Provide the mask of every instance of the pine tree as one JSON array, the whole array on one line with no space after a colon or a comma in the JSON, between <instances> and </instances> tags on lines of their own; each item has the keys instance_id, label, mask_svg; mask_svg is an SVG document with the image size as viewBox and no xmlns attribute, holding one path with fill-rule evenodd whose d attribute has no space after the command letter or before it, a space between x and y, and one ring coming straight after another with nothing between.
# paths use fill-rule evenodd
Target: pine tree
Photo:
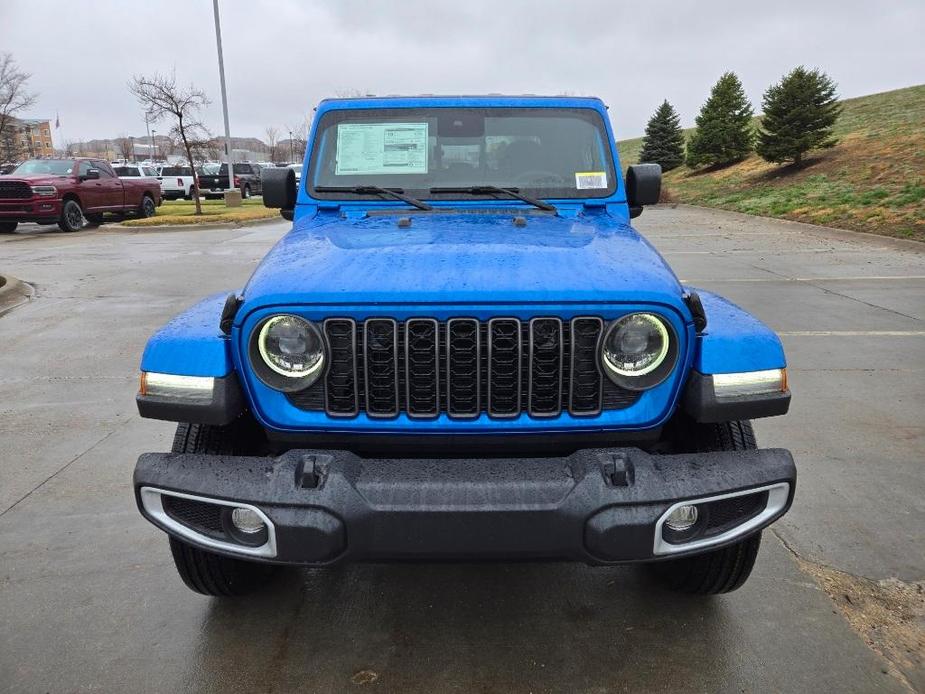
<instances>
[{"instance_id":1,"label":"pine tree","mask_svg":"<svg viewBox=\"0 0 925 694\"><path fill-rule=\"evenodd\" d=\"M703 106L696 120L696 130L688 143L687 152L687 165L693 167L704 165L723 165L742 160L753 150L754 132L752 124L753 111L738 77L732 72L724 73L713 87L710 96Z\"/></svg>"},{"instance_id":2,"label":"pine tree","mask_svg":"<svg viewBox=\"0 0 925 694\"><path fill-rule=\"evenodd\" d=\"M836 85L826 74L817 69L809 70L800 65L782 78L779 83L771 85L763 96L764 115L758 135L756 150L761 157L770 162L779 163L792 162L798 166L802 163L803 155L810 150L833 147L838 141L833 136L833 127L841 112L841 105L837 102Z\"/></svg>"},{"instance_id":3,"label":"pine tree","mask_svg":"<svg viewBox=\"0 0 925 694\"><path fill-rule=\"evenodd\" d=\"M680 117L670 103L666 99L647 123L639 162L658 163L664 171L670 171L684 162L684 134L680 126Z\"/></svg>"}]
</instances>

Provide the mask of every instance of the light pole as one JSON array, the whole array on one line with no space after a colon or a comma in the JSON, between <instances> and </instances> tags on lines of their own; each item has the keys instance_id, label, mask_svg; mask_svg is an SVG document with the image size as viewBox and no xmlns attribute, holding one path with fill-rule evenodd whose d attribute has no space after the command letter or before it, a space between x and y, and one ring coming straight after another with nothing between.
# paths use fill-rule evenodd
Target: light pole
<instances>
[{"instance_id":1,"label":"light pole","mask_svg":"<svg viewBox=\"0 0 925 694\"><path fill-rule=\"evenodd\" d=\"M156 163L156 130L152 128L151 133L151 143L152 159L152 163Z\"/></svg>"},{"instance_id":2,"label":"light pole","mask_svg":"<svg viewBox=\"0 0 925 694\"><path fill-rule=\"evenodd\" d=\"M218 0L213 0L214 19L216 36L222 101L225 135L225 150L228 175L228 188L232 188L233 176L230 129L227 103L226 86L223 59L222 44Z\"/></svg>"},{"instance_id":3,"label":"light pole","mask_svg":"<svg viewBox=\"0 0 925 694\"><path fill-rule=\"evenodd\" d=\"M147 114L146 113L145 119L146 129L149 141L149 144L151 141L151 137L150 124L148 120ZM149 159L150 157L150 150L149 152Z\"/></svg>"},{"instance_id":4,"label":"light pole","mask_svg":"<svg viewBox=\"0 0 925 694\"><path fill-rule=\"evenodd\" d=\"M290 156L290 163L294 163L293 135L292 131L289 131Z\"/></svg>"}]
</instances>

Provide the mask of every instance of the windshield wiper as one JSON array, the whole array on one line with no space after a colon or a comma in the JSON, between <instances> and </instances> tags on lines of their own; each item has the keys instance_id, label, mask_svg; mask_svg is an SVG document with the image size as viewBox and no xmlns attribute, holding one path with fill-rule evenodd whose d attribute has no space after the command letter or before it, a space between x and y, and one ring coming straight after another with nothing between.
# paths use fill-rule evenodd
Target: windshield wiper
<instances>
[{"instance_id":1,"label":"windshield wiper","mask_svg":"<svg viewBox=\"0 0 925 694\"><path fill-rule=\"evenodd\" d=\"M388 196L404 202L413 206L419 209L429 211L433 209L431 205L415 198L403 194L403 189L399 188L385 188L373 185L364 185L362 186L317 186L314 190L320 193L329 193L346 192L364 195L378 194Z\"/></svg>"},{"instance_id":2,"label":"windshield wiper","mask_svg":"<svg viewBox=\"0 0 925 694\"><path fill-rule=\"evenodd\" d=\"M479 185L481 186L458 187L440 187L430 188L429 192L433 194L446 193L465 193L475 195L484 195L505 194L534 206L543 210L555 212L558 211L556 207L546 202L520 193L518 188L513 188L501 187L490 185Z\"/></svg>"}]
</instances>

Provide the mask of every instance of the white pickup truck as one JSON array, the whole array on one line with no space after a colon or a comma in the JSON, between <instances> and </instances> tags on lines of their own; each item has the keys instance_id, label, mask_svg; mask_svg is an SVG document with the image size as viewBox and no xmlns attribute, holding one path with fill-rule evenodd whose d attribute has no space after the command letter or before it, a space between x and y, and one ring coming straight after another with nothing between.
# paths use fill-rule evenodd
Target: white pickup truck
<instances>
[{"instance_id":1,"label":"white pickup truck","mask_svg":"<svg viewBox=\"0 0 925 694\"><path fill-rule=\"evenodd\" d=\"M163 199L172 200L181 198L192 199L192 195L195 190L195 184L193 174L193 170L188 166L167 165L161 168L160 173L160 185Z\"/></svg>"}]
</instances>

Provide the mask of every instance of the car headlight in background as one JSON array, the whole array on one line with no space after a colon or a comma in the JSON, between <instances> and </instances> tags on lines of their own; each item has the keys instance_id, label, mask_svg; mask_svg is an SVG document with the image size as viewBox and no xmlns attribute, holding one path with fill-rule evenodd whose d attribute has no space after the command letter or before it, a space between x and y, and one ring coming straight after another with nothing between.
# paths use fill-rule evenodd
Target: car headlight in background
<instances>
[{"instance_id":1,"label":"car headlight in background","mask_svg":"<svg viewBox=\"0 0 925 694\"><path fill-rule=\"evenodd\" d=\"M251 342L251 362L256 374L270 387L288 392L306 388L316 381L323 371L325 360L325 350L321 333L313 323L296 315L282 314L265 319L255 330Z\"/></svg>"},{"instance_id":2,"label":"car headlight in background","mask_svg":"<svg viewBox=\"0 0 925 694\"><path fill-rule=\"evenodd\" d=\"M612 322L606 331L601 346L601 361L604 372L617 385L632 390L644 390L655 386L664 381L673 369L677 354L677 341L669 324L661 318L652 313L632 313Z\"/></svg>"}]
</instances>

